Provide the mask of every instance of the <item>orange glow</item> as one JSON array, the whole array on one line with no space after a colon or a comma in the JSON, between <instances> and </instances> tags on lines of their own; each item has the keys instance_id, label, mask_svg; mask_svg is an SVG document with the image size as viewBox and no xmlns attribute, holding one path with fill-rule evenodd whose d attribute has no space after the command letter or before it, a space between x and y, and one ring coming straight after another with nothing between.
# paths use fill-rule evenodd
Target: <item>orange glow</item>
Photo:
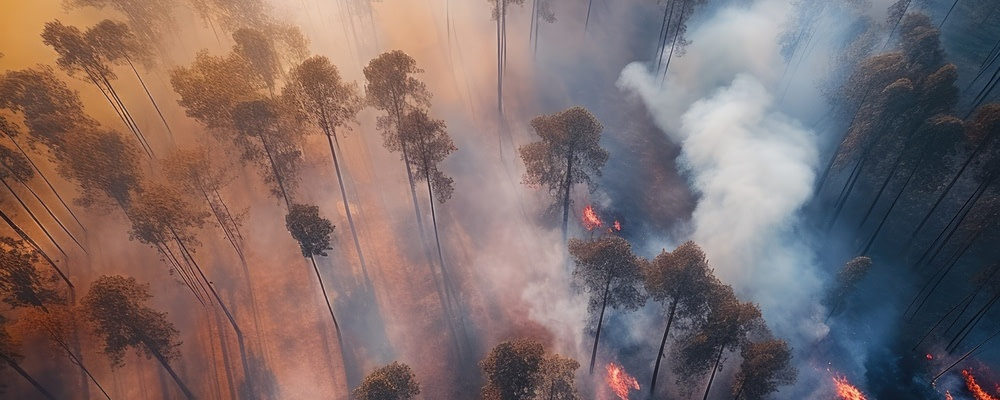
<instances>
[{"instance_id":1,"label":"orange glow","mask_svg":"<svg viewBox=\"0 0 1000 400\"><path fill-rule=\"evenodd\" d=\"M867 399L859 389L849 383L845 377L839 377L835 376L833 379L837 394L840 400L865 400Z\"/></svg>"},{"instance_id":2,"label":"orange glow","mask_svg":"<svg viewBox=\"0 0 1000 400\"><path fill-rule=\"evenodd\" d=\"M952 394L951 396L950 391L946 391L945 396L945 400L954 400Z\"/></svg>"},{"instance_id":3,"label":"orange glow","mask_svg":"<svg viewBox=\"0 0 1000 400\"><path fill-rule=\"evenodd\" d=\"M622 230L620 221L616 220L615 220L613 224L614 230L616 231L620 231Z\"/></svg>"},{"instance_id":4,"label":"orange glow","mask_svg":"<svg viewBox=\"0 0 1000 400\"><path fill-rule=\"evenodd\" d=\"M597 214L591 205L589 205L584 208L582 218L582 222L585 228L589 231L602 226L602 222Z\"/></svg>"},{"instance_id":5,"label":"orange glow","mask_svg":"<svg viewBox=\"0 0 1000 400\"><path fill-rule=\"evenodd\" d=\"M979 400L998 400L998 398L991 395L986 392L976 381L971 369L963 369L962 372L968 391L973 395L974 399Z\"/></svg>"},{"instance_id":6,"label":"orange glow","mask_svg":"<svg viewBox=\"0 0 1000 400\"><path fill-rule=\"evenodd\" d=\"M628 400L629 393L632 389L639 391L640 387L636 379L628 374L623 367L613 362L606 366L607 372L606 380L609 386L614 392L620 400Z\"/></svg>"}]
</instances>

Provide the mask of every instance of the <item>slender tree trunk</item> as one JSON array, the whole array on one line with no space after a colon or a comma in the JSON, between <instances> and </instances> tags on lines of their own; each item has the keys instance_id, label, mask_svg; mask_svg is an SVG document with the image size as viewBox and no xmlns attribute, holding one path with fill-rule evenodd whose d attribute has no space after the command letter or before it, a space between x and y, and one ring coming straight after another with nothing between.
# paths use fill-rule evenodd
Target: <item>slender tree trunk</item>
<instances>
[{"instance_id":1,"label":"slender tree trunk","mask_svg":"<svg viewBox=\"0 0 1000 400\"><path fill-rule=\"evenodd\" d=\"M99 75L104 82L112 97L119 106L122 112L135 131L144 149L150 158L155 158L155 155L151 146L138 126L136 121L131 115L106 76L102 75Z\"/></svg>"},{"instance_id":2,"label":"slender tree trunk","mask_svg":"<svg viewBox=\"0 0 1000 400\"><path fill-rule=\"evenodd\" d=\"M665 356L664 354L665 346L668 336L675 314L676 308L678 303L677 299L673 299L668 316L666 327L664 331L659 349L657 354L650 386L650 396L654 396L659 369L660 369L661 361Z\"/></svg>"},{"instance_id":3,"label":"slender tree trunk","mask_svg":"<svg viewBox=\"0 0 1000 400\"><path fill-rule=\"evenodd\" d=\"M60 340L56 340L57 344L66 352L72 363L80 367L89 379L101 392L108 400L111 400L111 397L99 382L86 367L83 362L70 348L68 344Z\"/></svg>"},{"instance_id":4,"label":"slender tree trunk","mask_svg":"<svg viewBox=\"0 0 1000 400\"><path fill-rule=\"evenodd\" d=\"M958 4L959 0L955 0L940 23L938 29L942 29L941 28L947 20L956 6Z\"/></svg>"},{"instance_id":5,"label":"slender tree trunk","mask_svg":"<svg viewBox=\"0 0 1000 400\"><path fill-rule=\"evenodd\" d=\"M600 336L603 323L603 319L608 300L609 294L609 290L611 281L611 277L609 275L604 292L600 316L599 317L599 321L596 332L592 353L589 369L590 374L592 375L594 370L595 365L597 348Z\"/></svg>"},{"instance_id":6,"label":"slender tree trunk","mask_svg":"<svg viewBox=\"0 0 1000 400\"><path fill-rule=\"evenodd\" d=\"M44 201L27 183L27 182L20 179L16 179L32 196L43 208L52 220L56 222L61 229L85 254L89 254L85 246L83 246L75 236L61 221Z\"/></svg>"},{"instance_id":7,"label":"slender tree trunk","mask_svg":"<svg viewBox=\"0 0 1000 400\"><path fill-rule=\"evenodd\" d=\"M875 197L867 208L863 217L855 230L860 230L867 221L875 207L879 202L888 185L894 176L903 159L904 154L906 153L912 143L916 130L913 130L906 140L906 143L901 151L895 157L893 164L880 185ZM928 143L932 143L932 140L928 138Z\"/></svg>"},{"instance_id":8,"label":"slender tree trunk","mask_svg":"<svg viewBox=\"0 0 1000 400\"><path fill-rule=\"evenodd\" d=\"M100 83L98 81L95 73L85 68L86 73L91 81L101 92L119 117L140 144L142 148L149 158L153 158L143 143L143 140L126 117L126 115L119 109L117 104L112 98L107 89Z\"/></svg>"},{"instance_id":9,"label":"slender tree trunk","mask_svg":"<svg viewBox=\"0 0 1000 400\"><path fill-rule=\"evenodd\" d=\"M288 195L281 173L278 171L277 166L274 160L273 155L267 140L266 139L266 132L260 136L263 147L268 158L271 169L277 183L278 183L281 193L286 205L286 209L291 210L292 203Z\"/></svg>"},{"instance_id":10,"label":"slender tree trunk","mask_svg":"<svg viewBox=\"0 0 1000 400\"><path fill-rule=\"evenodd\" d=\"M661 80L661 82L665 80L673 54L675 50L680 33L680 29L683 24L684 14L685 9L687 4L687 0L684 0L682 4L681 13L675 26L673 38L671 45L664 68L663 74Z\"/></svg>"},{"instance_id":11,"label":"slender tree trunk","mask_svg":"<svg viewBox=\"0 0 1000 400\"><path fill-rule=\"evenodd\" d=\"M416 193L415 185L412 170L410 166L410 159L407 147L404 143L402 146L402 150L406 172L410 189L412 202L414 207L415 216L418 224L418 228L421 236L424 236L424 229L418 201Z\"/></svg>"},{"instance_id":12,"label":"slender tree trunk","mask_svg":"<svg viewBox=\"0 0 1000 400\"><path fill-rule=\"evenodd\" d=\"M229 225L223 221L222 212L213 202L206 191L203 188L201 191L207 204L211 210L213 215L223 231L225 236L241 260L245 260L244 254L237 241L234 235L230 230Z\"/></svg>"},{"instance_id":13,"label":"slender tree trunk","mask_svg":"<svg viewBox=\"0 0 1000 400\"><path fill-rule=\"evenodd\" d=\"M8 364L13 369L26 380L40 393L48 400L57 400L48 390L32 377L24 370L23 370L15 360L6 354L1 354L0 358Z\"/></svg>"},{"instance_id":14,"label":"slender tree trunk","mask_svg":"<svg viewBox=\"0 0 1000 400\"><path fill-rule=\"evenodd\" d=\"M141 85L154 108L164 125L168 133L170 139L173 140L173 136L172 131L168 123L157 104L137 70L134 66L130 59L127 56L125 59L130 67L134 73L137 79Z\"/></svg>"},{"instance_id":15,"label":"slender tree trunk","mask_svg":"<svg viewBox=\"0 0 1000 400\"><path fill-rule=\"evenodd\" d=\"M965 253L975 242L981 234L982 230L980 230L970 238L962 249L952 257L951 261L942 267L940 276L930 288L926 295L917 305L910 317L913 318L922 308L939 286L944 279L951 271ZM909 307L912 307L914 303L912 301ZM924 286L925 289L930 282ZM921 297L920 296L919 292L917 298ZM933 275L931 279L933 280Z\"/></svg>"},{"instance_id":16,"label":"slender tree trunk","mask_svg":"<svg viewBox=\"0 0 1000 400\"><path fill-rule=\"evenodd\" d=\"M87 228L82 224L73 211L67 204L59 193L48 179L43 172L34 162L30 156L17 142L8 132L3 132L11 141L17 149L25 158L36 172L39 175L61 204L68 212L85 233Z\"/></svg>"},{"instance_id":17,"label":"slender tree trunk","mask_svg":"<svg viewBox=\"0 0 1000 400\"><path fill-rule=\"evenodd\" d=\"M970 305L975 296L975 293L971 293L953 306L930 328L927 331L916 344L912 347L911 351L916 351L919 346L943 323L945 319L953 313L957 308L963 304ZM955 320L957 321L961 316L964 310L959 313Z\"/></svg>"},{"instance_id":18,"label":"slender tree trunk","mask_svg":"<svg viewBox=\"0 0 1000 400\"><path fill-rule=\"evenodd\" d=\"M720 367L721 357L725 346L720 346L720 348L708 382L703 399L703 400L707 400L716 374Z\"/></svg>"},{"instance_id":19,"label":"slender tree trunk","mask_svg":"<svg viewBox=\"0 0 1000 400\"><path fill-rule=\"evenodd\" d=\"M183 382L179 375L177 374L169 364L168 360L153 346L145 340L143 341L150 353L154 356L164 369L165 369L188 400L193 400L196 398Z\"/></svg>"},{"instance_id":20,"label":"slender tree trunk","mask_svg":"<svg viewBox=\"0 0 1000 400\"><path fill-rule=\"evenodd\" d=\"M570 198L570 193L572 185L572 170L575 153L571 150L567 158L567 166L563 202L563 223L562 225L563 239L564 244L567 241Z\"/></svg>"},{"instance_id":21,"label":"slender tree trunk","mask_svg":"<svg viewBox=\"0 0 1000 400\"><path fill-rule=\"evenodd\" d=\"M239 229L239 225L233 216L218 190L219 189L214 190L215 197L225 212L228 218L232 225L233 232L235 233L237 238L242 242L244 239Z\"/></svg>"},{"instance_id":22,"label":"slender tree trunk","mask_svg":"<svg viewBox=\"0 0 1000 400\"><path fill-rule=\"evenodd\" d=\"M585 28L584 32L586 33L589 26L589 21L591 13L593 0L588 0L588 5L587 12L585 20Z\"/></svg>"},{"instance_id":23,"label":"slender tree trunk","mask_svg":"<svg viewBox=\"0 0 1000 400\"><path fill-rule=\"evenodd\" d=\"M991 141L992 137L987 137L978 145L962 164L958 172L955 174L935 201L930 210L924 216L918 225L910 235L908 242L913 243L917 235L950 192L951 190L962 176L966 170L977 157L981 151L985 149Z\"/></svg>"},{"instance_id":24,"label":"slender tree trunk","mask_svg":"<svg viewBox=\"0 0 1000 400\"><path fill-rule=\"evenodd\" d=\"M973 193L968 197L959 210L939 233L918 260L916 265L925 265L930 263L937 257L954 235L991 184L994 178L991 173L991 176L984 179Z\"/></svg>"},{"instance_id":25,"label":"slender tree trunk","mask_svg":"<svg viewBox=\"0 0 1000 400\"><path fill-rule=\"evenodd\" d=\"M30 209L23 201L20 197L6 181L5 179L0 179L0 181L8 190L29 216L41 230L46 237L48 238L64 257L68 257L66 252L64 250Z\"/></svg>"},{"instance_id":26,"label":"slender tree trunk","mask_svg":"<svg viewBox=\"0 0 1000 400\"><path fill-rule=\"evenodd\" d=\"M661 31L657 46L657 55L656 72L658 73L662 64L664 51L669 34L669 30L671 26L672 18L675 6L677 0L670 0L669 12L667 8L664 9L664 18L661 24Z\"/></svg>"},{"instance_id":27,"label":"slender tree trunk","mask_svg":"<svg viewBox=\"0 0 1000 400\"><path fill-rule=\"evenodd\" d=\"M168 252L169 249L165 243L154 243L157 250L167 261L172 269L174 269L181 278L185 286L189 288L200 304L203 306L205 305L204 300L195 288L191 280L187 273L179 263L175 256L170 252Z\"/></svg>"},{"instance_id":28,"label":"slender tree trunk","mask_svg":"<svg viewBox=\"0 0 1000 400\"><path fill-rule=\"evenodd\" d=\"M360 243L356 227L354 222L346 192L344 180L334 146L334 141L333 139L336 134L335 130L327 126L329 124L324 123L327 137L333 162L339 185L345 212L351 232L356 251L358 255L360 264L366 284L370 284L370 279L368 275L365 259Z\"/></svg>"},{"instance_id":29,"label":"slender tree trunk","mask_svg":"<svg viewBox=\"0 0 1000 400\"><path fill-rule=\"evenodd\" d=\"M10 219L8 215L0 209L0 218L17 233L20 238L31 245L42 257L57 273L70 289L74 289L75 287L62 270L57 265L40 246L17 225L14 221Z\"/></svg>"},{"instance_id":30,"label":"slender tree trunk","mask_svg":"<svg viewBox=\"0 0 1000 400\"><path fill-rule=\"evenodd\" d=\"M339 325L336 319L332 305L330 301L324 284L316 262L315 260L315 256L310 256L310 259L320 285L322 293L324 298L336 331L339 339L340 335L340 330Z\"/></svg>"},{"instance_id":31,"label":"slender tree trunk","mask_svg":"<svg viewBox=\"0 0 1000 400\"><path fill-rule=\"evenodd\" d=\"M942 375L948 372L952 368L960 363L966 359L984 345L1000 334L1000 329L978 344L969 351L964 354L954 362L947 367L936 375L934 377L931 381L932 386Z\"/></svg>"},{"instance_id":32,"label":"slender tree trunk","mask_svg":"<svg viewBox=\"0 0 1000 400\"><path fill-rule=\"evenodd\" d=\"M884 51L890 42L892 37L898 26L901 21L906 14L907 11L912 2L911 0L907 0L906 4L900 14L899 18L896 19L886 39L886 41L883 45L881 50Z\"/></svg>"}]
</instances>

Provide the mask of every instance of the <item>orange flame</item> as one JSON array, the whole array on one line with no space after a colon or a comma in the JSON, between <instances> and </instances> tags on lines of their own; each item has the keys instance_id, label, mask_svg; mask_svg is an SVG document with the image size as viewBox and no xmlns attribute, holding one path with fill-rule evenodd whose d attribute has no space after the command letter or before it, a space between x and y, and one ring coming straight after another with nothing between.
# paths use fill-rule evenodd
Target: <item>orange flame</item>
<instances>
[{"instance_id":1,"label":"orange flame","mask_svg":"<svg viewBox=\"0 0 1000 400\"><path fill-rule=\"evenodd\" d=\"M636 379L628 374L623 367L613 362L606 366L607 372L606 380L609 386L614 392L620 400L628 400L629 392L633 389L639 391L640 387Z\"/></svg>"},{"instance_id":2,"label":"orange flame","mask_svg":"<svg viewBox=\"0 0 1000 400\"><path fill-rule=\"evenodd\" d=\"M601 226L602 222L597 214L591 205L589 205L584 208L582 217L582 221L585 228L589 231Z\"/></svg>"},{"instance_id":3,"label":"orange flame","mask_svg":"<svg viewBox=\"0 0 1000 400\"><path fill-rule=\"evenodd\" d=\"M837 394L841 400L867 400L863 393L857 388L849 383L845 377L835 376L833 379Z\"/></svg>"},{"instance_id":4,"label":"orange flame","mask_svg":"<svg viewBox=\"0 0 1000 400\"><path fill-rule=\"evenodd\" d=\"M613 224L614 230L616 231L620 231L622 230L621 223L617 220L615 220Z\"/></svg>"},{"instance_id":5,"label":"orange flame","mask_svg":"<svg viewBox=\"0 0 1000 400\"><path fill-rule=\"evenodd\" d=\"M945 396L945 400L954 400L952 394L951 396L950 391L946 391Z\"/></svg>"},{"instance_id":6,"label":"orange flame","mask_svg":"<svg viewBox=\"0 0 1000 400\"><path fill-rule=\"evenodd\" d=\"M998 400L998 398L991 395L986 392L976 381L971 369L963 369L962 372L968 391L971 393L976 400Z\"/></svg>"}]
</instances>

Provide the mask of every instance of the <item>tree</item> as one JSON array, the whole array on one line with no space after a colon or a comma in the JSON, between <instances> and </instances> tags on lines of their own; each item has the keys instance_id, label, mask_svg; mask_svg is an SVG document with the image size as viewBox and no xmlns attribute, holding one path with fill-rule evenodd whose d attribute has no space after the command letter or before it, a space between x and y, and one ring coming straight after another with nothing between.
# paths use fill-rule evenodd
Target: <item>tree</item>
<instances>
[{"instance_id":1,"label":"tree","mask_svg":"<svg viewBox=\"0 0 1000 400\"><path fill-rule=\"evenodd\" d=\"M408 365L396 362L376 369L366 377L359 386L352 391L352 397L357 400L409 400L420 394L420 386L414 374Z\"/></svg>"},{"instance_id":2,"label":"tree","mask_svg":"<svg viewBox=\"0 0 1000 400\"><path fill-rule=\"evenodd\" d=\"M53 303L44 308L30 308L18 319L17 324L25 333L27 337L44 337L62 353L68 358L71 363L79 367L83 373L101 392L109 400L111 397L97 379L84 364L82 357L73 348L79 334L77 327L82 323L78 310L74 307Z\"/></svg>"},{"instance_id":3,"label":"tree","mask_svg":"<svg viewBox=\"0 0 1000 400\"><path fill-rule=\"evenodd\" d=\"M340 329L315 259L316 255L327 256L326 251L331 249L330 244L330 237L335 227L329 220L321 217L317 205L292 204L286 217L286 226L292 237L299 243L301 252L303 256L310 259L339 339L340 337Z\"/></svg>"},{"instance_id":4,"label":"tree","mask_svg":"<svg viewBox=\"0 0 1000 400\"><path fill-rule=\"evenodd\" d=\"M386 114L377 118L377 129L382 132L383 145L388 151L401 152L411 191L412 200L420 234L424 232L417 199L413 174L410 159L410 150L401 137L403 118L414 109L429 106L431 95L424 83L411 75L424 72L417 66L415 60L400 49L381 54L370 61L363 71L367 81L365 88L368 104Z\"/></svg>"},{"instance_id":5,"label":"tree","mask_svg":"<svg viewBox=\"0 0 1000 400\"><path fill-rule=\"evenodd\" d=\"M408 160L416 176L416 180L425 182L431 211L437 251L443 274L447 282L446 270L440 241L434 201L436 196L438 202L443 203L451 197L453 190L453 179L447 176L438 168L438 164L457 149L446 130L446 126L443 120L431 119L424 110L415 110L405 116L402 123L401 140L411 151L411 155Z\"/></svg>"},{"instance_id":6,"label":"tree","mask_svg":"<svg viewBox=\"0 0 1000 400\"><path fill-rule=\"evenodd\" d=\"M644 304L646 299L640 288L641 276L638 257L633 254L630 244L623 238L616 236L605 236L600 238L586 241L578 239L571 239L568 244L569 253L574 259L576 266L573 272L574 280L589 294L588 309L590 313L600 311L593 347L590 365L590 373L593 374L598 344L603 324L605 310L609 305L613 309L636 310Z\"/></svg>"},{"instance_id":7,"label":"tree","mask_svg":"<svg viewBox=\"0 0 1000 400\"><path fill-rule=\"evenodd\" d=\"M656 357L649 393L654 394L661 360L665 357L665 346L674 319L689 321L704 317L708 307L709 295L713 287L719 284L707 262L705 254L696 243L688 241L679 246L672 252L663 251L650 262L643 263L643 273L645 290L653 300L661 303L667 315L666 325Z\"/></svg>"},{"instance_id":8,"label":"tree","mask_svg":"<svg viewBox=\"0 0 1000 400\"><path fill-rule=\"evenodd\" d=\"M707 3L707 0L666 0L663 20L661 24L660 35L658 39L657 72L662 62L663 66L663 76L665 79L669 66L670 62L674 53L682 54L689 41L684 36L687 30L687 22L694 13L697 8ZM667 45L668 37L670 41L669 50L665 63L663 59L663 53Z\"/></svg>"},{"instance_id":9,"label":"tree","mask_svg":"<svg viewBox=\"0 0 1000 400\"><path fill-rule=\"evenodd\" d=\"M124 140L118 132L102 129L91 129L78 132L74 135L72 146L67 146L58 168L60 174L69 179L76 181L81 189L81 196L74 201L85 207L102 206L104 198L110 199L123 210L127 210L133 196L140 190L141 174L138 151L133 143Z\"/></svg>"},{"instance_id":10,"label":"tree","mask_svg":"<svg viewBox=\"0 0 1000 400\"><path fill-rule=\"evenodd\" d=\"M36 266L41 261L39 255L25 242L5 237L0 237L0 296L2 301L13 308L28 307L38 307L43 309L52 304L61 304L65 302L64 296L50 285L58 279L53 274L41 272Z\"/></svg>"},{"instance_id":11,"label":"tree","mask_svg":"<svg viewBox=\"0 0 1000 400\"><path fill-rule=\"evenodd\" d=\"M123 122L133 134L148 157L153 158L152 149L125 105L110 81L117 79L111 67L117 58L127 53L128 49L118 45L128 41L117 41L114 37L117 33L101 27L92 28L83 33L77 27L64 25L56 20L46 24L42 34L43 42L54 49L59 55L56 63L69 74L74 75L79 72L83 72L87 79L98 88ZM128 46L134 48L139 46Z\"/></svg>"},{"instance_id":12,"label":"tree","mask_svg":"<svg viewBox=\"0 0 1000 400\"><path fill-rule=\"evenodd\" d=\"M580 396L575 385L575 374L580 365L577 361L557 354L552 354L543 360L538 372L538 379L533 400L579 400Z\"/></svg>"},{"instance_id":13,"label":"tree","mask_svg":"<svg viewBox=\"0 0 1000 400\"><path fill-rule=\"evenodd\" d=\"M678 352L678 362L674 363L674 370L683 380L690 380L705 373L711 368L711 373L705 392L704 399L708 398L716 373L723 367L722 356L726 351L735 351L741 349L747 342L748 335L753 331L763 329L765 325L758 306L752 303L740 301L735 295L731 286L722 284L714 287L710 295L708 316L705 323L683 340Z\"/></svg>"},{"instance_id":14,"label":"tree","mask_svg":"<svg viewBox=\"0 0 1000 400\"><path fill-rule=\"evenodd\" d=\"M337 129L355 120L356 114L360 111L362 103L356 83L343 82L336 67L324 56L314 56L292 69L290 82L283 90L283 95L292 99L299 109L321 128L327 138L340 189L345 213L365 279L368 280L367 269L347 195L342 170L337 154L340 148L338 138Z\"/></svg>"},{"instance_id":15,"label":"tree","mask_svg":"<svg viewBox=\"0 0 1000 400\"><path fill-rule=\"evenodd\" d=\"M188 399L194 399L194 395L170 366L170 362L180 357L177 347L181 344L177 338L179 332L166 318L167 314L148 307L145 303L153 297L149 294L149 284L139 284L134 278L128 278L118 275L111 276L103 275L93 282L82 303L87 320L91 323L96 334L103 339L104 347L103 352L110 358L113 368L124 365L123 356L130 347L148 358L155 357Z\"/></svg>"},{"instance_id":16,"label":"tree","mask_svg":"<svg viewBox=\"0 0 1000 400\"><path fill-rule=\"evenodd\" d=\"M267 85L254 70L250 63L243 57L235 53L224 56L213 56L208 54L207 50L202 50L196 55L195 60L189 67L179 67L172 70L170 79L173 90L181 96L177 103L185 108L186 115L196 120L217 134L232 134L235 130L233 112L237 105L246 102L260 99L262 90L267 89ZM220 136L228 140L229 136Z\"/></svg>"},{"instance_id":17,"label":"tree","mask_svg":"<svg viewBox=\"0 0 1000 400\"><path fill-rule=\"evenodd\" d=\"M273 95L275 91L275 82L281 71L280 64L273 40L262 32L251 28L242 28L235 31L232 36L235 43L233 52L249 62L250 65L258 77L267 85L269 92Z\"/></svg>"},{"instance_id":18,"label":"tree","mask_svg":"<svg viewBox=\"0 0 1000 400\"><path fill-rule=\"evenodd\" d=\"M181 149L177 149L164 158L162 162L164 172L168 179L176 183L186 191L194 194L204 199L227 239L241 258L244 257L241 243L243 239L239 229L241 225L241 219L232 213L219 192L234 179L230 166L216 158L205 147L192 147Z\"/></svg>"},{"instance_id":19,"label":"tree","mask_svg":"<svg viewBox=\"0 0 1000 400\"><path fill-rule=\"evenodd\" d=\"M171 29L170 25L174 22L172 12L176 4L174 0L157 1L153 2L130 0L67 0L66 3L72 7L91 7L99 9L110 8L123 14L127 17L131 26L141 36L141 41L147 45L157 44L161 34Z\"/></svg>"},{"instance_id":20,"label":"tree","mask_svg":"<svg viewBox=\"0 0 1000 400\"><path fill-rule=\"evenodd\" d=\"M31 145L42 144L52 152L56 159L61 158L67 140L67 136L81 130L94 127L97 123L84 112L82 103L77 92L69 89L63 81L57 77L51 67L41 65L34 68L6 72L0 76L0 107L19 114L28 132Z\"/></svg>"},{"instance_id":21,"label":"tree","mask_svg":"<svg viewBox=\"0 0 1000 400\"><path fill-rule=\"evenodd\" d=\"M791 363L792 359L791 349L785 341L778 339L768 339L750 343L741 350L742 363L733 383L734 400L762 400L772 393L778 391L778 387L795 383L797 375L797 371Z\"/></svg>"},{"instance_id":22,"label":"tree","mask_svg":"<svg viewBox=\"0 0 1000 400\"><path fill-rule=\"evenodd\" d=\"M497 44L497 85L498 115L501 119L501 124L503 117L503 76L505 71L507 50L506 35L506 19L508 12L508 7L512 5L517 6L523 5L525 0L487 0L493 4L491 19L496 22Z\"/></svg>"},{"instance_id":23,"label":"tree","mask_svg":"<svg viewBox=\"0 0 1000 400\"><path fill-rule=\"evenodd\" d=\"M56 397L24 370L18 363L23 357L17 351L18 344L7 331L7 325L10 321L5 317L0 314L0 358L5 364L13 369L26 380L41 394L48 400L55 400Z\"/></svg>"},{"instance_id":24,"label":"tree","mask_svg":"<svg viewBox=\"0 0 1000 400\"><path fill-rule=\"evenodd\" d=\"M482 389L482 399L487 400L525 400L532 399L537 385L540 380L538 374L544 361L544 350L541 344L529 339L517 339L500 343L478 364L486 374L487 382Z\"/></svg>"},{"instance_id":25,"label":"tree","mask_svg":"<svg viewBox=\"0 0 1000 400\"><path fill-rule=\"evenodd\" d=\"M595 187L594 178L599 177L603 166L608 158L608 152L599 146L600 136L603 127L593 114L582 107L577 106L554 114L535 117L531 122L532 127L541 140L520 147L519 151L526 168L522 182L532 187L546 186L554 199L553 210L561 206L563 217L563 236L565 240L567 234L571 189L574 184L585 183L592 191Z\"/></svg>"},{"instance_id":26,"label":"tree","mask_svg":"<svg viewBox=\"0 0 1000 400\"><path fill-rule=\"evenodd\" d=\"M297 175L301 162L301 152L298 145L300 138L297 123L290 115L287 104L272 100L255 100L237 104L233 112L234 125L237 133L234 141L242 150L241 158L246 161L254 161L260 166L265 182L271 184L271 193L283 199L287 208L292 206L291 192L297 184Z\"/></svg>"}]
</instances>

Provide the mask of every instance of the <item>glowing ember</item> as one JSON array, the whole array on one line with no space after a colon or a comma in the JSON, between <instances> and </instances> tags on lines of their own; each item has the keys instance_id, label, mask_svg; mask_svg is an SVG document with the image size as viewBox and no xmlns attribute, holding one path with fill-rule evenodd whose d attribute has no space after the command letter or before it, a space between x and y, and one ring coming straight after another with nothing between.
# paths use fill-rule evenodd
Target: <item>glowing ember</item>
<instances>
[{"instance_id":1,"label":"glowing ember","mask_svg":"<svg viewBox=\"0 0 1000 400\"><path fill-rule=\"evenodd\" d=\"M951 396L950 391L946 391L945 396L945 400L954 400L952 394Z\"/></svg>"},{"instance_id":2,"label":"glowing ember","mask_svg":"<svg viewBox=\"0 0 1000 400\"><path fill-rule=\"evenodd\" d=\"M849 383L845 377L835 377L833 379L839 400L865 400L867 399L859 389Z\"/></svg>"},{"instance_id":3,"label":"glowing ember","mask_svg":"<svg viewBox=\"0 0 1000 400\"><path fill-rule=\"evenodd\" d=\"M636 379L628 374L623 367L613 362L606 366L607 372L606 380L609 386L615 393L620 400L628 400L629 393L632 389L639 391L640 387Z\"/></svg>"},{"instance_id":4,"label":"glowing ember","mask_svg":"<svg viewBox=\"0 0 1000 400\"><path fill-rule=\"evenodd\" d=\"M602 226L602 222L595 211L591 205L589 205L584 208L583 212L582 221L585 228L589 231Z\"/></svg>"},{"instance_id":5,"label":"glowing ember","mask_svg":"<svg viewBox=\"0 0 1000 400\"><path fill-rule=\"evenodd\" d=\"M616 231L620 231L622 230L621 225L621 223L617 220L615 220L613 224L614 230Z\"/></svg>"},{"instance_id":6,"label":"glowing ember","mask_svg":"<svg viewBox=\"0 0 1000 400\"><path fill-rule=\"evenodd\" d=\"M991 395L986 392L976 381L971 369L963 369L962 372L968 391L973 395L974 399L979 400L998 400L998 398Z\"/></svg>"},{"instance_id":7,"label":"glowing ember","mask_svg":"<svg viewBox=\"0 0 1000 400\"><path fill-rule=\"evenodd\" d=\"M925 356L926 359L929 360L933 360L933 358L934 358L932 354L928 353Z\"/></svg>"}]
</instances>

